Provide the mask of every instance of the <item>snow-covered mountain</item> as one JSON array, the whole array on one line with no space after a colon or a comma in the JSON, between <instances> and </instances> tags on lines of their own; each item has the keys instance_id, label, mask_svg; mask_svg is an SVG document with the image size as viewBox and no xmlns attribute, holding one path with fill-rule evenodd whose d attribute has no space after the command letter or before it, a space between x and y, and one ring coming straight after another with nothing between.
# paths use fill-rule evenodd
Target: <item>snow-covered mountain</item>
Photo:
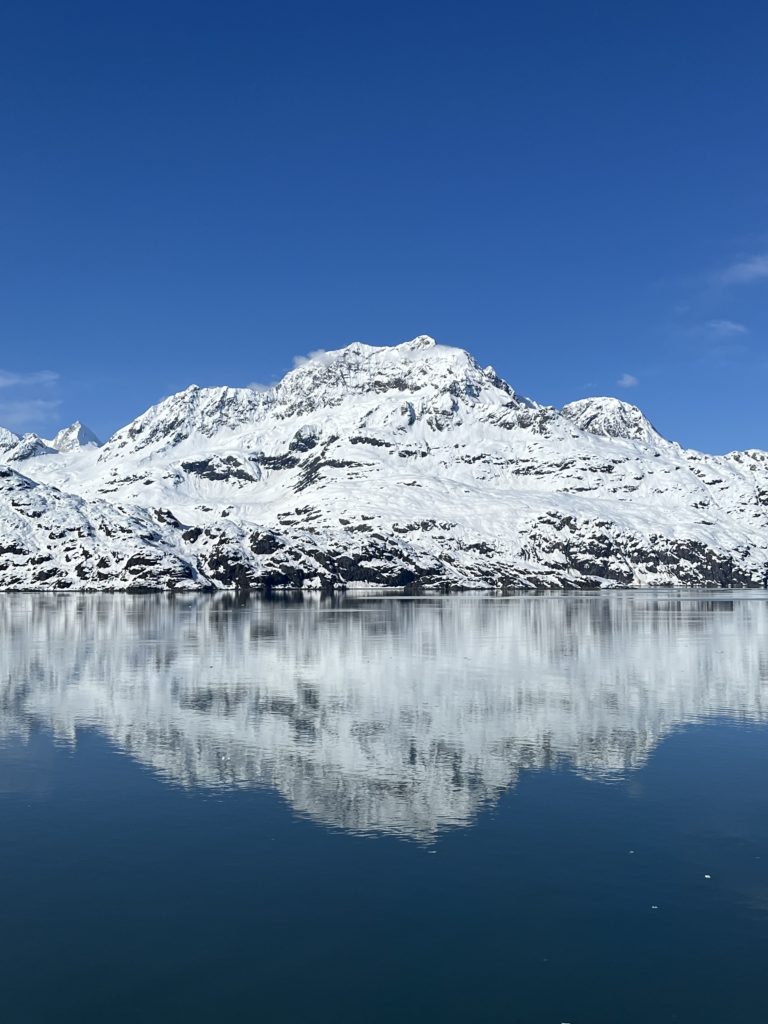
<instances>
[{"instance_id":1,"label":"snow-covered mountain","mask_svg":"<svg viewBox=\"0 0 768 1024\"><path fill-rule=\"evenodd\" d=\"M489 367L482 369L467 352L421 337L393 348L356 345L311 356L270 390L190 387L154 406L99 447L78 423L47 445L35 436L0 435L0 588L322 588L378 585L446 587L540 587L679 584L763 585L768 577L768 454L756 450L715 457L684 449L660 436L637 408L612 398L585 399L558 410L522 398Z\"/></svg>"}]
</instances>

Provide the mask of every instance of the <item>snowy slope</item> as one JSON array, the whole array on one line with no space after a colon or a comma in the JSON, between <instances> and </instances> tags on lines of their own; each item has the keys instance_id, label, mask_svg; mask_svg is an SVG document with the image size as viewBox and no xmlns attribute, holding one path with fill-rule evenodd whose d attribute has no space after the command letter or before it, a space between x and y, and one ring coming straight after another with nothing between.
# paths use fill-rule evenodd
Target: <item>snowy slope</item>
<instances>
[{"instance_id":1,"label":"snowy slope","mask_svg":"<svg viewBox=\"0 0 768 1024\"><path fill-rule=\"evenodd\" d=\"M0 586L94 588L169 587L330 587L362 585L507 587L683 584L762 585L768 571L768 455L758 450L716 457L685 450L660 436L637 408L610 398L586 399L556 411L522 398L490 368L483 369L465 352L421 337L403 345L377 348L358 344L310 358L270 390L192 387L159 403L98 447L79 444L66 451L35 450L32 436L5 447L0 435L0 461L9 467L0 482ZM80 517L87 526L90 559L64 548L53 527L61 515ZM26 515L13 503L18 492L33 495L37 517ZM52 559L44 581L30 562L44 553ZM133 544L145 554L146 564L133 560ZM126 548L115 549L116 528Z\"/></svg>"}]
</instances>

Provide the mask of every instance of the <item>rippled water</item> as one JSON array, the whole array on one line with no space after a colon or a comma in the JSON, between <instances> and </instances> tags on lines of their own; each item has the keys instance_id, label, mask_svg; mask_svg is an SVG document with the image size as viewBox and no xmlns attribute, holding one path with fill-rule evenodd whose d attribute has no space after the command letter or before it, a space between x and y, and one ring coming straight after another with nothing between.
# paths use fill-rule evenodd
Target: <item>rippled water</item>
<instances>
[{"instance_id":1,"label":"rippled water","mask_svg":"<svg viewBox=\"0 0 768 1024\"><path fill-rule=\"evenodd\" d=\"M768 604L765 592L662 592L487 597L373 597L271 601L227 596L0 595L0 869L4 883L0 971L4 1021L40 1020L507 1021L583 1024L768 1020L763 968L768 952Z\"/></svg>"}]
</instances>

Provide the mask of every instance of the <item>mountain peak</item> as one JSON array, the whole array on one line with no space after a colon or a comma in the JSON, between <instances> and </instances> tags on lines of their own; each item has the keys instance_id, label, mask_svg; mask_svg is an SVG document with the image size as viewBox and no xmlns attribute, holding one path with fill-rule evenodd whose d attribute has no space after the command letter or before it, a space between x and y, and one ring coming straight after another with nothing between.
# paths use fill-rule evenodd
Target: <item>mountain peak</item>
<instances>
[{"instance_id":1,"label":"mountain peak","mask_svg":"<svg viewBox=\"0 0 768 1024\"><path fill-rule=\"evenodd\" d=\"M575 401L564 406L560 412L583 430L599 436L650 443L656 443L665 440L637 407L614 397L594 397Z\"/></svg>"},{"instance_id":2,"label":"mountain peak","mask_svg":"<svg viewBox=\"0 0 768 1024\"><path fill-rule=\"evenodd\" d=\"M413 350L432 348L436 347L438 344L435 339L427 335L421 335L404 344Z\"/></svg>"},{"instance_id":3,"label":"mountain peak","mask_svg":"<svg viewBox=\"0 0 768 1024\"><path fill-rule=\"evenodd\" d=\"M454 396L472 400L485 392L490 401L506 401L515 396L513 390L489 368L484 370L465 349L440 344L429 336L423 335L394 346L375 346L356 342L338 350L313 352L282 379L273 390L275 400L285 416L320 408L337 406L353 396L380 396L404 393L426 397L449 393Z\"/></svg>"},{"instance_id":4,"label":"mountain peak","mask_svg":"<svg viewBox=\"0 0 768 1024\"><path fill-rule=\"evenodd\" d=\"M191 386L161 401L111 437L103 447L98 461L108 461L120 453L144 451L147 455L199 439L254 430L270 415L274 423L344 406L354 424L414 420L423 415L446 423L464 405L483 404L500 408L527 405L490 367L483 369L465 349L442 345L429 336L423 335L394 346L375 346L357 342L336 350L317 350L297 360L297 365L276 384L268 389ZM413 409L409 397L415 398L417 409Z\"/></svg>"},{"instance_id":5,"label":"mountain peak","mask_svg":"<svg viewBox=\"0 0 768 1024\"><path fill-rule=\"evenodd\" d=\"M93 431L78 420L58 432L51 443L51 447L61 452L73 450L83 447L92 445L100 447L101 443Z\"/></svg>"}]
</instances>

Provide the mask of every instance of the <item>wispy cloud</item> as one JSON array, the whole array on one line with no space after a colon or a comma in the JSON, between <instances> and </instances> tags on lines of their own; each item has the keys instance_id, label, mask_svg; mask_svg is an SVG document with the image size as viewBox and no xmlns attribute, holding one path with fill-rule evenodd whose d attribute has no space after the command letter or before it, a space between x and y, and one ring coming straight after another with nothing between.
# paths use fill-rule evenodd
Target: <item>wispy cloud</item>
<instances>
[{"instance_id":1,"label":"wispy cloud","mask_svg":"<svg viewBox=\"0 0 768 1024\"><path fill-rule=\"evenodd\" d=\"M744 324L726 319L713 319L706 322L705 327L709 332L719 337L725 337L737 335L744 335L749 333L748 328Z\"/></svg>"},{"instance_id":2,"label":"wispy cloud","mask_svg":"<svg viewBox=\"0 0 768 1024\"><path fill-rule=\"evenodd\" d=\"M265 393L272 390L274 386L273 384L266 384L259 382L253 381L248 384L247 388L257 393Z\"/></svg>"},{"instance_id":3,"label":"wispy cloud","mask_svg":"<svg viewBox=\"0 0 768 1024\"><path fill-rule=\"evenodd\" d=\"M724 285L749 284L756 281L768 279L768 254L760 254L735 262L721 271L718 277L720 283Z\"/></svg>"},{"instance_id":4,"label":"wispy cloud","mask_svg":"<svg viewBox=\"0 0 768 1024\"><path fill-rule=\"evenodd\" d=\"M31 425L36 425L49 422L57 418L60 401L51 399L23 399L15 401L0 401L0 425L18 431L26 429Z\"/></svg>"},{"instance_id":5,"label":"wispy cloud","mask_svg":"<svg viewBox=\"0 0 768 1024\"><path fill-rule=\"evenodd\" d=\"M311 361L318 361L322 363L326 362L329 357L329 353L323 349L316 349L305 355L298 355L293 357L293 367L296 368L302 366Z\"/></svg>"},{"instance_id":6,"label":"wispy cloud","mask_svg":"<svg viewBox=\"0 0 768 1024\"><path fill-rule=\"evenodd\" d=\"M0 425L18 431L37 429L57 418L60 402L56 396L56 385L59 379L59 374L50 370L23 372L0 369Z\"/></svg>"},{"instance_id":7,"label":"wispy cloud","mask_svg":"<svg viewBox=\"0 0 768 1024\"><path fill-rule=\"evenodd\" d=\"M52 384L58 381L60 375L53 371L46 370L27 373L22 373L0 370L0 388L23 387L28 386Z\"/></svg>"},{"instance_id":8,"label":"wispy cloud","mask_svg":"<svg viewBox=\"0 0 768 1024\"><path fill-rule=\"evenodd\" d=\"M631 388L637 386L639 383L639 379L635 376L629 373L623 373L616 383L619 387L626 388Z\"/></svg>"}]
</instances>

